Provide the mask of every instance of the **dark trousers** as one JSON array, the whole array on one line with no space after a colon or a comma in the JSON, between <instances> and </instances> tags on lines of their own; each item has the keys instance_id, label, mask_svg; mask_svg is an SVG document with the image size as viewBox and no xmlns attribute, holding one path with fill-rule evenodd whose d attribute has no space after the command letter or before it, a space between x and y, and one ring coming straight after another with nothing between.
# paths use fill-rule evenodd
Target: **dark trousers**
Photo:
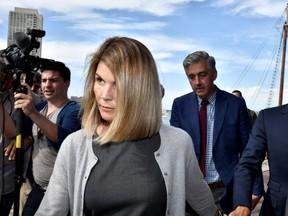
<instances>
[{"instance_id":1,"label":"dark trousers","mask_svg":"<svg viewBox=\"0 0 288 216\"><path fill-rule=\"evenodd\" d=\"M28 196L27 200L23 209L22 216L31 216L35 215L35 214L38 209L43 198L45 193L43 189L38 185L34 185L33 183L32 188L32 189L29 195Z\"/></svg>"},{"instance_id":2,"label":"dark trousers","mask_svg":"<svg viewBox=\"0 0 288 216\"><path fill-rule=\"evenodd\" d=\"M0 207L0 215L7 216L9 215L10 211L14 201L14 192L4 195L1 196Z\"/></svg>"}]
</instances>

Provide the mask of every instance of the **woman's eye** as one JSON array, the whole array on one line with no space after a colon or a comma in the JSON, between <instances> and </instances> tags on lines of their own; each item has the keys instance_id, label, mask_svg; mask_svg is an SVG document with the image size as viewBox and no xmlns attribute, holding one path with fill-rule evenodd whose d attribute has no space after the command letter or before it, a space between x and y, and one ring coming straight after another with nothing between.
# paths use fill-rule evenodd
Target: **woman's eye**
<instances>
[{"instance_id":1,"label":"woman's eye","mask_svg":"<svg viewBox=\"0 0 288 216\"><path fill-rule=\"evenodd\" d=\"M97 76L96 80L99 84L103 84L104 82L104 80L102 78L98 77Z\"/></svg>"}]
</instances>

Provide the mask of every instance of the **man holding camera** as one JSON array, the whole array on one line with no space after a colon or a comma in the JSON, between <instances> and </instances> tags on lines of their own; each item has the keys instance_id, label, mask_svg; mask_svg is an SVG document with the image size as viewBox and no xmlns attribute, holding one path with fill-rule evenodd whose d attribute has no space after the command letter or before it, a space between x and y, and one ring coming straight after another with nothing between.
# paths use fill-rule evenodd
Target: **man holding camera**
<instances>
[{"instance_id":1,"label":"man holding camera","mask_svg":"<svg viewBox=\"0 0 288 216\"><path fill-rule=\"evenodd\" d=\"M1 134L0 132L1 139L0 146L1 150L0 159L0 171L1 169L0 176L1 176L0 183L0 209L1 215L8 216L11 208L13 204L14 196L14 184L15 166L15 162L8 159L8 157L5 157L5 151L10 142L16 135L16 128L12 118L15 114L15 110L13 109L13 105L10 101L10 99L14 100L13 96L12 85L13 78L11 74L6 74L4 70L4 64L1 57L0 59L0 66L1 86L0 91L1 89L1 95L0 100L1 98L0 109L1 115L0 120L1 120L0 124ZM3 95L6 97L3 100Z\"/></svg>"},{"instance_id":2,"label":"man holding camera","mask_svg":"<svg viewBox=\"0 0 288 216\"><path fill-rule=\"evenodd\" d=\"M80 129L79 111L80 107L79 104L74 101L70 101L67 94L70 83L71 72L62 62L55 61L48 65L47 68L42 68L41 81L41 88L45 101L37 106L33 107L33 101L31 89L27 84L23 84L28 90L28 94L19 93L15 94L15 109L21 108L26 115L33 121L33 126L32 131L34 140L32 158L32 167L33 179L30 179L32 188L23 210L23 216L28 215L34 215L38 208L44 195L44 193L48 185L50 177L52 173L57 154L63 140L71 133L79 129Z\"/></svg>"},{"instance_id":3,"label":"man holding camera","mask_svg":"<svg viewBox=\"0 0 288 216\"><path fill-rule=\"evenodd\" d=\"M1 152L0 159L0 177L1 175L0 184L0 211L3 216L8 216L13 203L15 194L14 195L15 183L14 179L15 173L15 147L16 127L17 119L15 115L14 102L14 91L13 86L15 86L15 81L13 78L14 74L6 68L2 57L0 57L0 78L1 82L0 89L0 129L1 131L0 136L2 137L0 145ZM22 175L25 176L25 174L27 167L31 149L29 149L31 142L29 136L31 132L31 127L26 124L22 134L23 138L22 148L27 151L24 152L23 165ZM40 103L42 100L36 94L32 94L34 104Z\"/></svg>"}]
</instances>

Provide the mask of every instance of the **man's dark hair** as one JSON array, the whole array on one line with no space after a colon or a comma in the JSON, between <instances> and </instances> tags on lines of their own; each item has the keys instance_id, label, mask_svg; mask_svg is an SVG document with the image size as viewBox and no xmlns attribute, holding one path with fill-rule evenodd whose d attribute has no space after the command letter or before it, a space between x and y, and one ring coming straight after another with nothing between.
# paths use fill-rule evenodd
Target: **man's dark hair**
<instances>
[{"instance_id":1,"label":"man's dark hair","mask_svg":"<svg viewBox=\"0 0 288 216\"><path fill-rule=\"evenodd\" d=\"M61 77L63 78L64 82L65 82L71 79L71 73L69 68L63 63L59 61L54 61L56 62L50 62L46 67L42 68L41 67L41 72L45 71L46 70L50 70L57 71L59 72Z\"/></svg>"},{"instance_id":2,"label":"man's dark hair","mask_svg":"<svg viewBox=\"0 0 288 216\"><path fill-rule=\"evenodd\" d=\"M242 92L239 90L233 90L232 93L238 93L241 98L242 96Z\"/></svg>"},{"instance_id":3,"label":"man's dark hair","mask_svg":"<svg viewBox=\"0 0 288 216\"><path fill-rule=\"evenodd\" d=\"M34 81L39 82L41 82L41 74L38 72L37 71L34 75Z\"/></svg>"},{"instance_id":4,"label":"man's dark hair","mask_svg":"<svg viewBox=\"0 0 288 216\"><path fill-rule=\"evenodd\" d=\"M183 64L185 71L189 66L190 65L196 64L201 61L204 60L205 60L210 72L212 72L216 71L216 62L214 57L209 55L206 51L196 51L190 54L184 59Z\"/></svg>"}]
</instances>

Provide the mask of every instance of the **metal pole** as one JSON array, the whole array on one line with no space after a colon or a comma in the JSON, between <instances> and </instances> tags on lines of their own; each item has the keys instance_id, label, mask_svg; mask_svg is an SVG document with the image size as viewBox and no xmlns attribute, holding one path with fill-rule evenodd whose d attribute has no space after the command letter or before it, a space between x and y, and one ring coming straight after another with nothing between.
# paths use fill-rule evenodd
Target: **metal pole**
<instances>
[{"instance_id":1,"label":"metal pole","mask_svg":"<svg viewBox=\"0 0 288 216\"><path fill-rule=\"evenodd\" d=\"M16 139L16 154L15 173L15 182L14 201L14 212L13 210L14 216L18 216L19 214L19 205L20 193L20 189L24 179L23 175L22 177L23 171L23 163L22 144L23 138L22 134L24 121L24 114L22 110L21 109L17 109L15 114L16 116L16 130L17 134Z\"/></svg>"},{"instance_id":2,"label":"metal pole","mask_svg":"<svg viewBox=\"0 0 288 216\"><path fill-rule=\"evenodd\" d=\"M284 81L285 67L286 51L287 35L287 19L288 11L286 6L286 18L285 22L283 26L283 46L282 59L281 74L280 79L279 96L278 104L279 106L282 105L283 97Z\"/></svg>"}]
</instances>

